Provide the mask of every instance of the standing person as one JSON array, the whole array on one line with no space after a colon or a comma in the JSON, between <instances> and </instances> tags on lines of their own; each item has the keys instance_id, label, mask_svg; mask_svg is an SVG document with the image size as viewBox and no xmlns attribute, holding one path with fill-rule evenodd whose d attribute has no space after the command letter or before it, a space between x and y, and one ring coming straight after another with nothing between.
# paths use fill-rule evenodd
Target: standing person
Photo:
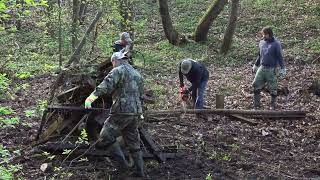
<instances>
[{"instance_id":1,"label":"standing person","mask_svg":"<svg viewBox=\"0 0 320 180\"><path fill-rule=\"evenodd\" d=\"M204 92L208 81L209 75L209 73L203 64L197 61L187 58L189 59L185 59L180 63L179 64L179 71L180 89L180 93L183 101L185 101L186 100L183 95L192 92L192 100L194 108L199 109L203 109L204 103ZM187 79L187 80L191 82L191 87L187 88L185 87L184 82L184 75Z\"/></svg>"},{"instance_id":2,"label":"standing person","mask_svg":"<svg viewBox=\"0 0 320 180\"><path fill-rule=\"evenodd\" d=\"M139 72L132 67L128 62L124 53L120 52L117 52L112 55L111 60L113 68L100 84L96 88L85 101L85 108L91 108L91 104L100 96L104 94L112 94L113 99L113 103L110 110L110 115L106 120L100 133L100 137L97 143L96 147L102 149L110 149L116 160L119 162L121 170L127 170L129 167L128 163L119 144L116 140L116 137L122 134L124 140L128 146L133 158L136 169L134 176L144 177L144 172L143 168L144 164L142 153L140 146L140 138L138 130L138 126L142 112L143 83L143 79Z\"/></svg>"},{"instance_id":3,"label":"standing person","mask_svg":"<svg viewBox=\"0 0 320 180\"><path fill-rule=\"evenodd\" d=\"M259 44L259 54L252 69L254 74L256 71L255 77L253 81L254 95L254 108L259 110L260 106L260 101L261 97L260 94L261 90L266 83L268 83L270 90L271 97L270 108L275 111L276 107L277 85L276 67L279 63L281 69L280 69L279 73L281 80L286 75L286 71L283 60L281 43L273 35L273 30L269 27L264 27L261 31L263 37Z\"/></svg>"},{"instance_id":4,"label":"standing person","mask_svg":"<svg viewBox=\"0 0 320 180\"><path fill-rule=\"evenodd\" d=\"M119 51L125 52L129 59L129 62L132 63L132 52L131 52L133 48L133 42L130 37L130 34L127 32L122 32L120 35L120 40L115 41L112 47L113 47L113 52L121 52Z\"/></svg>"}]
</instances>

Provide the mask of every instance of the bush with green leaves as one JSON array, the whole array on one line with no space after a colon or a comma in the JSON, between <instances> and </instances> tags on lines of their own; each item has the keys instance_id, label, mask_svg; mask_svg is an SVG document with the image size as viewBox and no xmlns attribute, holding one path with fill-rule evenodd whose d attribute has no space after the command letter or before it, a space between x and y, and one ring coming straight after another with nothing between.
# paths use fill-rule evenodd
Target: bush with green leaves
<instances>
[{"instance_id":1,"label":"bush with green leaves","mask_svg":"<svg viewBox=\"0 0 320 180\"><path fill-rule=\"evenodd\" d=\"M14 174L22 169L22 166L18 164L19 165L14 165L10 163L10 159L14 156L1 144L0 145L0 179L9 180L16 178L14 175ZM14 151L13 153L17 155L20 155L20 151Z\"/></svg>"},{"instance_id":2,"label":"bush with green leaves","mask_svg":"<svg viewBox=\"0 0 320 180\"><path fill-rule=\"evenodd\" d=\"M0 98L5 98L6 95L8 90L9 90L9 86L11 81L10 80L7 76L8 75L0 73Z\"/></svg>"}]
</instances>

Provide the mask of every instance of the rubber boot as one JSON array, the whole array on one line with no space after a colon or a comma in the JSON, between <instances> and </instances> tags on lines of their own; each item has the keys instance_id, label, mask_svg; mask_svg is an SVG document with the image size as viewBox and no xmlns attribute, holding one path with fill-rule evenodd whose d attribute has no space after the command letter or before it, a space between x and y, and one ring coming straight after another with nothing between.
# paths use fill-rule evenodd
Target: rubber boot
<instances>
[{"instance_id":1,"label":"rubber boot","mask_svg":"<svg viewBox=\"0 0 320 180\"><path fill-rule=\"evenodd\" d=\"M271 110L276 110L276 97L278 96L274 95L271 95L271 99L270 106Z\"/></svg>"},{"instance_id":2,"label":"rubber boot","mask_svg":"<svg viewBox=\"0 0 320 180\"><path fill-rule=\"evenodd\" d=\"M126 159L125 158L123 151L122 151L120 146L118 142L115 142L115 143L111 145L110 150L110 151L114 157L117 162L118 162L120 167L119 166L119 170L123 172L127 171L130 167Z\"/></svg>"},{"instance_id":3,"label":"rubber boot","mask_svg":"<svg viewBox=\"0 0 320 180\"><path fill-rule=\"evenodd\" d=\"M132 157L134 162L135 168L136 168L134 174L133 172L133 176L138 177L145 177L144 170L144 164L142 151L137 151L132 154Z\"/></svg>"},{"instance_id":4,"label":"rubber boot","mask_svg":"<svg viewBox=\"0 0 320 180\"><path fill-rule=\"evenodd\" d=\"M260 102L261 98L260 92L254 92L254 100L253 105L254 103L254 109L259 109L261 106Z\"/></svg>"}]
</instances>

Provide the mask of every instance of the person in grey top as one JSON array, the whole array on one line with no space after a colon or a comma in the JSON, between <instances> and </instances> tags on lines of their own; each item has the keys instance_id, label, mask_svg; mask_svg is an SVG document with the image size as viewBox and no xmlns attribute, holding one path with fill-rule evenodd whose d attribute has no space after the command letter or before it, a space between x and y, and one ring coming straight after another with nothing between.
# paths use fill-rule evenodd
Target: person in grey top
<instances>
[{"instance_id":1,"label":"person in grey top","mask_svg":"<svg viewBox=\"0 0 320 180\"><path fill-rule=\"evenodd\" d=\"M260 101L261 97L260 94L261 90L266 83L268 83L270 90L271 97L270 108L275 111L276 107L277 85L276 68L278 64L281 67L279 72L280 78L284 78L286 71L283 59L281 43L273 35L273 30L269 27L264 27L261 31L263 38L259 44L259 54L254 64L252 69L255 76L253 83L254 93L254 108L259 110L260 106Z\"/></svg>"}]
</instances>

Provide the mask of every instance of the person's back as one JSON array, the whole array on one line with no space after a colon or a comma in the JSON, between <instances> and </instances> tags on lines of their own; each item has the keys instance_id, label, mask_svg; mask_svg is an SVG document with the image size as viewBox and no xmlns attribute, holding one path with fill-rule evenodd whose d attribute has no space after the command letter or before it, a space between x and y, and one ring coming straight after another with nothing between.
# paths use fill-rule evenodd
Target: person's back
<instances>
[{"instance_id":1,"label":"person's back","mask_svg":"<svg viewBox=\"0 0 320 180\"><path fill-rule=\"evenodd\" d=\"M138 71L134 69L131 65L124 61L117 67L112 70L116 74L118 74L119 78L119 80L116 86L116 88L113 95L114 102L111 108L111 112L114 113L128 113L141 114L142 112L142 105L141 100L143 93L143 81L142 77Z\"/></svg>"}]
</instances>

